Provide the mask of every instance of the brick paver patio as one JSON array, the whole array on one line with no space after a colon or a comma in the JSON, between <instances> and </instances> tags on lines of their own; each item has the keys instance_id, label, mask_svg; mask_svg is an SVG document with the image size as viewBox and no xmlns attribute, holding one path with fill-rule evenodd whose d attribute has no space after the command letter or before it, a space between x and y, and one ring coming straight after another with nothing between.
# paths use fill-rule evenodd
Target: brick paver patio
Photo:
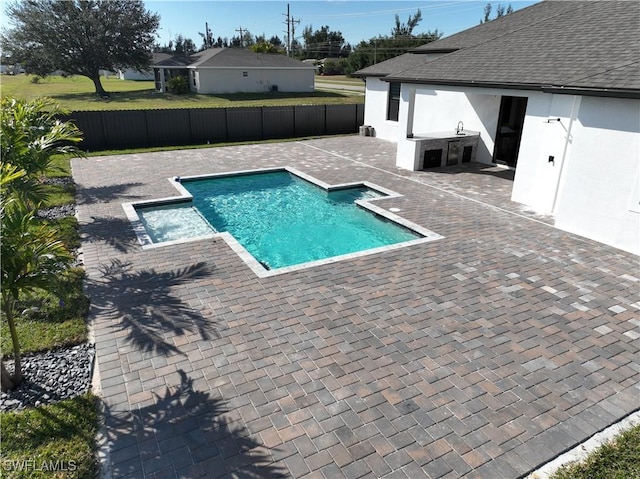
<instances>
[{"instance_id":1,"label":"brick paver patio","mask_svg":"<svg viewBox=\"0 0 640 479\"><path fill-rule=\"evenodd\" d=\"M346 137L297 142L94 158L73 161L74 178L78 185L78 208L106 420L110 464L104 466L113 477L372 478L519 478L640 407L640 319L638 257L555 229L550 218L536 216L510 201L510 171L471 165L464 169L405 172L395 169L395 145L374 138ZM376 203L385 208L400 208L398 214L444 236L442 240L260 279L219 239L142 250L124 214L121 203L177 195L167 177L290 165L328 183L367 180L405 195Z\"/></svg>"}]
</instances>

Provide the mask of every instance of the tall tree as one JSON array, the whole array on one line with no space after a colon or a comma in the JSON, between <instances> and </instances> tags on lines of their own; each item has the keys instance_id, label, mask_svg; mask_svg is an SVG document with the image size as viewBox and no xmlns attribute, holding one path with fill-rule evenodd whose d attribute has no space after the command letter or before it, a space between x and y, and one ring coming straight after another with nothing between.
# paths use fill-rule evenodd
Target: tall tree
<instances>
[{"instance_id":1,"label":"tall tree","mask_svg":"<svg viewBox=\"0 0 640 479\"><path fill-rule=\"evenodd\" d=\"M278 53L278 49L272 44L268 42L264 41L258 41L253 45L249 46L249 49L257 53Z\"/></svg>"},{"instance_id":2,"label":"tall tree","mask_svg":"<svg viewBox=\"0 0 640 479\"><path fill-rule=\"evenodd\" d=\"M392 36L380 36L372 38L367 41L362 41L354 48L352 53L348 57L345 66L345 73L351 73L369 66L405 53L410 50L417 47L439 39L443 33L438 31L438 29L417 34L414 32L419 23L422 19L421 11L418 9L414 15L410 15L406 24L400 22L399 16L395 14L395 24L391 31Z\"/></svg>"},{"instance_id":3,"label":"tall tree","mask_svg":"<svg viewBox=\"0 0 640 479\"><path fill-rule=\"evenodd\" d=\"M196 46L192 39L184 37L180 34L178 34L175 39L175 45L174 47L175 53L186 55L190 55L196 52Z\"/></svg>"},{"instance_id":4,"label":"tall tree","mask_svg":"<svg viewBox=\"0 0 640 479\"><path fill-rule=\"evenodd\" d=\"M506 7L499 3L496 8L496 14L494 19L496 19L509 14L513 12L512 4L510 4ZM491 15L493 8L491 3L487 3L483 10L483 17L480 21L480 25L481 24L491 21Z\"/></svg>"},{"instance_id":5,"label":"tall tree","mask_svg":"<svg viewBox=\"0 0 640 479\"><path fill-rule=\"evenodd\" d=\"M249 30L243 29L238 29L239 34L232 37L229 43L229 47L235 47L244 48L252 46L255 42L254 37ZM242 31L241 36L239 35Z\"/></svg>"},{"instance_id":6,"label":"tall tree","mask_svg":"<svg viewBox=\"0 0 640 479\"><path fill-rule=\"evenodd\" d=\"M313 31L313 27L309 25L304 27L303 38L305 43L304 52L306 58L335 58L348 55L349 52L344 50L345 45L345 41L340 31L333 31L326 25L317 30Z\"/></svg>"},{"instance_id":7,"label":"tall tree","mask_svg":"<svg viewBox=\"0 0 640 479\"><path fill-rule=\"evenodd\" d=\"M141 0L31 0L19 1L9 5L6 11L14 27L2 33L0 41L3 50L11 51L16 61L22 64L27 72L45 76L56 70L61 70L70 75L86 76L92 80L97 94L107 96L100 80L100 69L115 70L129 68L145 71L150 65L155 33L159 25L159 16L146 10Z\"/></svg>"},{"instance_id":8,"label":"tall tree","mask_svg":"<svg viewBox=\"0 0 640 479\"><path fill-rule=\"evenodd\" d=\"M270 43L276 47L276 48L280 48L284 46L284 44L282 40L276 35L274 35L267 41Z\"/></svg>"},{"instance_id":9,"label":"tall tree","mask_svg":"<svg viewBox=\"0 0 640 479\"><path fill-rule=\"evenodd\" d=\"M422 19L421 9L418 9L415 15L409 15L408 20L406 24L400 22L399 16L396 13L395 18L395 25L391 33L393 37L406 36L404 37L411 36L414 29Z\"/></svg>"}]
</instances>

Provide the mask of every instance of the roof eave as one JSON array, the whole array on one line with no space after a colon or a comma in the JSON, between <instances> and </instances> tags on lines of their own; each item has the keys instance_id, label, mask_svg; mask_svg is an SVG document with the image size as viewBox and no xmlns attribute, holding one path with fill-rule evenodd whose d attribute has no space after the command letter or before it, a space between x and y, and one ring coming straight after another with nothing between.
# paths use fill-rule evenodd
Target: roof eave
<instances>
[{"instance_id":1,"label":"roof eave","mask_svg":"<svg viewBox=\"0 0 640 479\"><path fill-rule=\"evenodd\" d=\"M351 75L353 76L362 77L360 78L373 77L382 78L387 76L390 74L386 73L365 73L355 72Z\"/></svg>"},{"instance_id":2,"label":"roof eave","mask_svg":"<svg viewBox=\"0 0 640 479\"><path fill-rule=\"evenodd\" d=\"M545 93L579 95L587 96L608 97L617 98L640 99L640 89L626 89L604 88L574 87L568 86L544 86L540 89Z\"/></svg>"},{"instance_id":3,"label":"roof eave","mask_svg":"<svg viewBox=\"0 0 640 479\"><path fill-rule=\"evenodd\" d=\"M414 49L408 50L409 53L420 54L448 53L452 53L462 49L462 48L458 47L448 48L427 48L421 49L419 47Z\"/></svg>"},{"instance_id":4,"label":"roof eave","mask_svg":"<svg viewBox=\"0 0 640 479\"><path fill-rule=\"evenodd\" d=\"M415 84L420 84L482 88L491 88L521 90L541 91L545 93L575 95L623 98L640 99L640 89L635 89L596 88L582 87L578 87L555 85L548 85L521 83L484 82L468 81L444 80L413 79L394 77L389 75L381 78L382 81Z\"/></svg>"}]
</instances>

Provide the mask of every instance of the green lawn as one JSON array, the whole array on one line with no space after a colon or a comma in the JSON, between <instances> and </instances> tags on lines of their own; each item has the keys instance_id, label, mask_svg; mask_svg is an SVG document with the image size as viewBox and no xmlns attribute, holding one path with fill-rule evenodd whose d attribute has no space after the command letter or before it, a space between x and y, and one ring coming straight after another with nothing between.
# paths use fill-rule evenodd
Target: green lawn
<instances>
[{"instance_id":1,"label":"green lawn","mask_svg":"<svg viewBox=\"0 0 640 479\"><path fill-rule=\"evenodd\" d=\"M588 456L584 461L571 465L562 467L552 475L550 479L640 479L640 424L620 434L611 442L603 445Z\"/></svg>"},{"instance_id":2,"label":"green lawn","mask_svg":"<svg viewBox=\"0 0 640 479\"><path fill-rule=\"evenodd\" d=\"M323 104L344 104L363 103L363 97L348 91L340 92L319 91L312 93L293 93L279 92L215 95L188 94L180 95L155 92L153 81L134 81L120 80L114 77L103 79L103 87L112 95L107 99L100 99L95 94L93 84L88 78L78 76L67 78L55 76L45 78L36 83L32 82L33 76L21 74L16 76L4 75L0 76L0 95L5 96L20 97L30 99L44 96L53 98L65 108L74 111L149 109L185 108L201 108L300 105Z\"/></svg>"},{"instance_id":3,"label":"green lawn","mask_svg":"<svg viewBox=\"0 0 640 479\"><path fill-rule=\"evenodd\" d=\"M2 477L15 479L20 478L64 478L91 479L97 477L98 467L94 452L95 439L99 423L98 399L90 393L54 404L21 411L2 413Z\"/></svg>"}]
</instances>

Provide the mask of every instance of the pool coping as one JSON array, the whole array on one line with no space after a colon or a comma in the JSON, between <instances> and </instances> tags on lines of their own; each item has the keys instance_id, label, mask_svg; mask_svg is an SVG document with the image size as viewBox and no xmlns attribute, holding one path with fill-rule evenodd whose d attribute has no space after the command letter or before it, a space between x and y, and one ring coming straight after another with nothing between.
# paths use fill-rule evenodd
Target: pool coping
<instances>
[{"instance_id":1,"label":"pool coping","mask_svg":"<svg viewBox=\"0 0 640 479\"><path fill-rule=\"evenodd\" d=\"M367 181L342 183L330 185L293 167L285 166L281 167L251 169L201 175L171 177L167 179L178 191L179 196L165 197L156 199L122 203L124 211L143 250L165 247L218 238L223 240L258 277L263 278L365 256L444 239L444 236L434 232L395 213L392 207L388 210L372 203L381 200L401 197L405 195ZM385 195L364 200L355 200L355 204L386 220L397 224L422 236L417 239L365 250L279 268L267 269L240 244L230 232L218 232L210 225L213 230L211 234L160 243L153 242L135 208L158 206L191 202L194 198L182 184L183 180L192 180L285 171L329 192L353 187L364 186Z\"/></svg>"}]
</instances>

